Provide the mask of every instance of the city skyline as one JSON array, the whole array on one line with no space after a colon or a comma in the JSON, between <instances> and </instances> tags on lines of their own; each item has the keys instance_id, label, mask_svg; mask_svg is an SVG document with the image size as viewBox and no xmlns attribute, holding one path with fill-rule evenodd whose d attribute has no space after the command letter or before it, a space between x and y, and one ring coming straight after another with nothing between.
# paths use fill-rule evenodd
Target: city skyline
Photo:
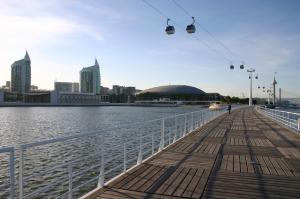
<instances>
[{"instance_id":1,"label":"city skyline","mask_svg":"<svg viewBox=\"0 0 300 199\"><path fill-rule=\"evenodd\" d=\"M249 87L248 74L239 70L230 71L229 63L198 41L183 31L175 24L176 31L175 35L169 36L163 32L167 21L149 8L141 0L129 1L127 5L122 5L117 1L94 1L87 3L80 1L60 1L42 2L31 0L27 2L1 2L0 25L5 28L1 33L0 81L1 85L10 79L10 65L28 50L32 59L32 84L44 89L53 89L54 80L73 82L78 80L78 71L94 57L98 57L101 64L102 82L104 86L110 87L114 84L132 86L142 89L163 85L176 84L182 84L195 86L207 92L218 92L223 95L248 96ZM235 0L231 0L226 3L214 1L210 2L184 1L178 1L192 13L199 22L204 24L220 40L235 53L239 54L238 58L231 56L208 37L202 29L196 24L198 37L207 42L211 46L232 59L237 69L241 59L245 61L245 65L255 68L259 75L259 80L254 82L254 88L258 85L267 86L271 84L275 71L277 74L278 86L300 97L298 86L300 70L298 55L300 51L299 43L300 39L299 30L300 17L297 8L300 4L296 1L292 1L288 4L280 1L253 1L245 10L244 3ZM160 9L182 26L190 24L192 20L187 17L169 1L147 0Z\"/></svg>"}]
</instances>

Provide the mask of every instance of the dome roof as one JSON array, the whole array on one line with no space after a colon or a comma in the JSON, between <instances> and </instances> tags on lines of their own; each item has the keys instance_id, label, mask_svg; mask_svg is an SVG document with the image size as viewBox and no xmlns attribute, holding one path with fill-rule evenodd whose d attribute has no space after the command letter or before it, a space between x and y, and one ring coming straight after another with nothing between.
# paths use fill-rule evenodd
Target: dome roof
<instances>
[{"instance_id":1,"label":"dome roof","mask_svg":"<svg viewBox=\"0 0 300 199\"><path fill-rule=\"evenodd\" d=\"M198 95L205 94L205 92L197 88L191 86L181 85L169 85L165 86L161 86L148 89L142 91L137 94L141 94L150 93L155 94L159 94L164 95L162 94L175 95L185 94L190 95Z\"/></svg>"}]
</instances>

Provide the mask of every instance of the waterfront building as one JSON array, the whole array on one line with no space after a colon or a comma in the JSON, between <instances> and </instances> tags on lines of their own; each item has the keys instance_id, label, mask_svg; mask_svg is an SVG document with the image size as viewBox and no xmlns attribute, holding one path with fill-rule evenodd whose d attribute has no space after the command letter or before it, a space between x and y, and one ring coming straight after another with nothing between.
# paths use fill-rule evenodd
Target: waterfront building
<instances>
[{"instance_id":1,"label":"waterfront building","mask_svg":"<svg viewBox=\"0 0 300 199\"><path fill-rule=\"evenodd\" d=\"M88 67L84 67L80 72L80 92L83 93L87 93L100 94L101 78L100 74L100 70L99 65L97 59L95 59L95 64L92 66Z\"/></svg>"},{"instance_id":2,"label":"waterfront building","mask_svg":"<svg viewBox=\"0 0 300 199\"><path fill-rule=\"evenodd\" d=\"M135 95L136 91L136 88L134 87L128 87L116 85L113 85L112 92L113 95Z\"/></svg>"},{"instance_id":3,"label":"waterfront building","mask_svg":"<svg viewBox=\"0 0 300 199\"><path fill-rule=\"evenodd\" d=\"M11 85L10 81L6 81L6 85L5 86L10 89Z\"/></svg>"},{"instance_id":4,"label":"waterfront building","mask_svg":"<svg viewBox=\"0 0 300 199\"><path fill-rule=\"evenodd\" d=\"M105 87L101 86L100 89L100 94L103 95L109 95L110 89L107 87Z\"/></svg>"},{"instance_id":5,"label":"waterfront building","mask_svg":"<svg viewBox=\"0 0 300 199\"><path fill-rule=\"evenodd\" d=\"M34 91L38 90L38 86L32 85L31 86L31 91Z\"/></svg>"},{"instance_id":6,"label":"waterfront building","mask_svg":"<svg viewBox=\"0 0 300 199\"><path fill-rule=\"evenodd\" d=\"M79 83L77 82L73 82L72 85L72 92L78 93L79 91Z\"/></svg>"},{"instance_id":7,"label":"waterfront building","mask_svg":"<svg viewBox=\"0 0 300 199\"><path fill-rule=\"evenodd\" d=\"M31 61L27 51L26 52L24 59L19 60L14 62L11 66L11 91L14 92L21 94L23 94L27 92L30 92L31 88Z\"/></svg>"},{"instance_id":8,"label":"waterfront building","mask_svg":"<svg viewBox=\"0 0 300 199\"><path fill-rule=\"evenodd\" d=\"M35 92L25 93L23 97L23 102L26 103L50 103L50 91L39 91Z\"/></svg>"},{"instance_id":9,"label":"waterfront building","mask_svg":"<svg viewBox=\"0 0 300 199\"><path fill-rule=\"evenodd\" d=\"M51 104L71 105L95 105L109 102L109 96L107 95L98 95L91 93L68 93L52 91L51 94L50 98L51 100Z\"/></svg>"},{"instance_id":10,"label":"waterfront building","mask_svg":"<svg viewBox=\"0 0 300 199\"><path fill-rule=\"evenodd\" d=\"M1 87L0 90L4 91L8 92L6 91L10 91L10 81L6 81L6 84Z\"/></svg>"},{"instance_id":11,"label":"waterfront building","mask_svg":"<svg viewBox=\"0 0 300 199\"><path fill-rule=\"evenodd\" d=\"M54 90L58 92L79 92L79 83L75 82L55 82L54 85Z\"/></svg>"},{"instance_id":12,"label":"waterfront building","mask_svg":"<svg viewBox=\"0 0 300 199\"><path fill-rule=\"evenodd\" d=\"M3 103L4 101L4 92L0 90L0 103Z\"/></svg>"}]
</instances>

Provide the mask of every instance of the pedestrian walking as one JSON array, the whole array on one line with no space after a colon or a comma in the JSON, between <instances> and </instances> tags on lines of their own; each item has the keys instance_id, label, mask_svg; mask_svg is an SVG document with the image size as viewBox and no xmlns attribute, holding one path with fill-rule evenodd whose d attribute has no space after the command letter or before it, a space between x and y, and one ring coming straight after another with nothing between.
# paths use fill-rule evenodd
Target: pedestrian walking
<instances>
[{"instance_id":1,"label":"pedestrian walking","mask_svg":"<svg viewBox=\"0 0 300 199\"><path fill-rule=\"evenodd\" d=\"M228 105L227 109L229 114L231 113L231 104L228 104Z\"/></svg>"}]
</instances>

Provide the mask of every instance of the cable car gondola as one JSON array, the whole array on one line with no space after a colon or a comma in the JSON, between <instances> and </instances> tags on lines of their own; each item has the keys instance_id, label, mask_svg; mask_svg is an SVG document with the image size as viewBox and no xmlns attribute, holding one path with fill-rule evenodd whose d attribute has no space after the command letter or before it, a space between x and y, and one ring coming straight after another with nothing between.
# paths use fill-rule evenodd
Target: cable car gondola
<instances>
[{"instance_id":1,"label":"cable car gondola","mask_svg":"<svg viewBox=\"0 0 300 199\"><path fill-rule=\"evenodd\" d=\"M244 65L242 63L240 66L240 69L244 69Z\"/></svg>"},{"instance_id":2,"label":"cable car gondola","mask_svg":"<svg viewBox=\"0 0 300 199\"><path fill-rule=\"evenodd\" d=\"M176 33L175 32L175 30L174 26L169 25L168 23L170 20L171 19L167 19L167 25L165 30L168 35Z\"/></svg>"},{"instance_id":3,"label":"cable car gondola","mask_svg":"<svg viewBox=\"0 0 300 199\"><path fill-rule=\"evenodd\" d=\"M234 69L234 65L230 65L230 69L233 70Z\"/></svg>"},{"instance_id":4,"label":"cable car gondola","mask_svg":"<svg viewBox=\"0 0 300 199\"><path fill-rule=\"evenodd\" d=\"M190 33L195 33L196 29L194 24L195 22L194 16L193 18L192 16L193 22L193 23L189 25L187 25L186 29L187 33L192 34Z\"/></svg>"}]
</instances>

